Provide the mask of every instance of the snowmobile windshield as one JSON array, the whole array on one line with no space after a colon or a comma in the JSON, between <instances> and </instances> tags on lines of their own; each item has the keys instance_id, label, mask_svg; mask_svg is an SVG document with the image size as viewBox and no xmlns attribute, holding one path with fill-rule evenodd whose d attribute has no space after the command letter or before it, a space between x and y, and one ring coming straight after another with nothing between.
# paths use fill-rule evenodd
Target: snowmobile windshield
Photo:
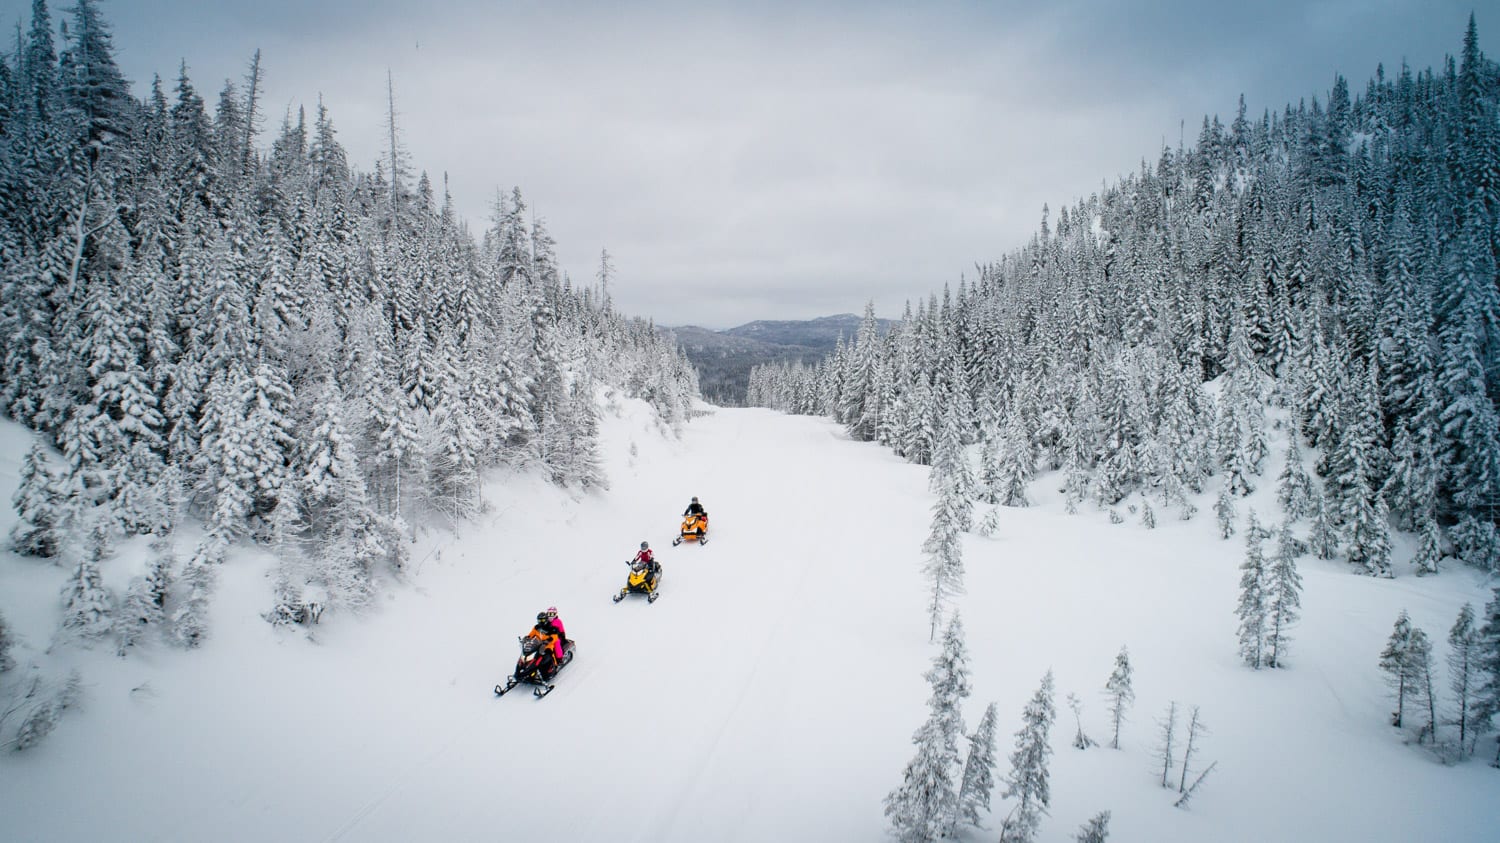
<instances>
[{"instance_id":1,"label":"snowmobile windshield","mask_svg":"<svg viewBox=\"0 0 1500 843\"><path fill-rule=\"evenodd\" d=\"M539 638L529 637L522 640L522 651L523 655L530 656L535 654L540 649L541 643Z\"/></svg>"}]
</instances>

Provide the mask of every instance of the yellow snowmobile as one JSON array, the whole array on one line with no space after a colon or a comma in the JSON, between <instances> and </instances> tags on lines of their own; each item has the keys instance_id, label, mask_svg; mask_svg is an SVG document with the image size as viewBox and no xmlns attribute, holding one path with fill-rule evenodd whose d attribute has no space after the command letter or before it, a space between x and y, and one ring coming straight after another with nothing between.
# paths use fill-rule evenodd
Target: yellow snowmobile
<instances>
[{"instance_id":1,"label":"yellow snowmobile","mask_svg":"<svg viewBox=\"0 0 1500 843\"><path fill-rule=\"evenodd\" d=\"M627 579L627 585L621 589L613 598L614 602L619 603L630 593L645 594L649 603L654 603L659 595L658 589L661 577L661 573L659 563L650 563L632 560L627 562L631 569Z\"/></svg>"},{"instance_id":2,"label":"yellow snowmobile","mask_svg":"<svg viewBox=\"0 0 1500 843\"><path fill-rule=\"evenodd\" d=\"M690 513L684 517L679 536L673 540L674 547L685 541L695 541L701 545L706 544L708 522L706 514L700 513Z\"/></svg>"}]
</instances>

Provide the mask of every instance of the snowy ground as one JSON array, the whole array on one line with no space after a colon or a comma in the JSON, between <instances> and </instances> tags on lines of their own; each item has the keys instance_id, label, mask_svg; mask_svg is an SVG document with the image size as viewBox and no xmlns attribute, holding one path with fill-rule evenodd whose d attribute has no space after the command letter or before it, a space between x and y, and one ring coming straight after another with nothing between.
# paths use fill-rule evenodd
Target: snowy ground
<instances>
[{"instance_id":1,"label":"snowy ground","mask_svg":"<svg viewBox=\"0 0 1500 843\"><path fill-rule=\"evenodd\" d=\"M487 492L493 509L458 538L433 533L416 547L412 578L365 619L326 616L311 640L258 619L270 602L269 559L244 553L222 569L211 641L189 654L156 642L121 660L106 643L87 653L49 647L64 570L0 554L0 609L26 639L19 660L80 666L85 700L39 748L0 756L0 840L354 840L491 839L521 833L561 841L853 841L885 838L881 800L898 782L925 711L928 634L920 550L930 520L926 473L873 445L853 443L828 421L727 409L694 421L680 441L663 440L632 401L606 420L611 491L578 499L529 478L498 479ZM1489 586L1471 570L1383 582L1351 575L1337 564L1303 560L1304 606L1289 670L1251 672L1236 659L1234 607L1243 542L1217 540L1208 498L1191 523L1161 513L1159 530L1110 523L1102 513L1065 516L1049 475L1034 485L1039 507L1005 511L997 539L967 539L968 595L961 600L973 670L970 727L991 699L999 703L1004 756L1025 704L1049 666L1056 672L1059 720L1053 731L1052 808L1040 839L1065 841L1094 812L1112 810L1112 841L1482 840L1500 825L1500 773L1478 760L1448 768L1383 724L1390 706L1375 662L1400 608L1440 643L1463 601L1483 605ZM1170 700L1199 705L1211 729L1197 758L1220 765L1186 811L1155 780L1155 721ZM536 611L555 603L580 650L548 699L493 695ZM1077 691L1093 738L1107 737L1102 688L1121 644L1130 646L1138 698L1119 750L1071 748L1074 725L1062 697ZM661 600L610 602L641 539L652 541L665 567ZM713 516L707 546L668 546L689 496L699 495ZM8 500L24 445L21 431L0 429L0 493ZM118 588L133 574L128 547L105 575ZM996 797L993 828L1009 809Z\"/></svg>"}]
</instances>

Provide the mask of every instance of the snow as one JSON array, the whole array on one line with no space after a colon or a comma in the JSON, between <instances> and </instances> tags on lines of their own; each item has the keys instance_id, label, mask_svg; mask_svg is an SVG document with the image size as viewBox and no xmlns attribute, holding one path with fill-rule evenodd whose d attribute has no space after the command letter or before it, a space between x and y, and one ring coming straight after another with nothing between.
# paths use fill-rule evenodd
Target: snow
<instances>
[{"instance_id":1,"label":"snow","mask_svg":"<svg viewBox=\"0 0 1500 843\"><path fill-rule=\"evenodd\" d=\"M76 665L84 677L84 700L38 748L0 755L0 838L19 840L283 838L329 840L490 839L524 831L563 841L877 841L886 835L881 799L897 785L930 691L921 677L932 659L920 549L931 519L927 473L823 420L721 408L691 422L680 440L663 439L644 404L614 399L602 426L611 491L578 496L525 474L490 478L487 511L455 536L435 530L413 547L411 574L364 617L326 615L312 633L271 627L258 614L271 606L270 556L241 549L219 570L210 640L194 653L153 639L122 660L107 641L88 651L51 645L66 569L0 554L0 610L24 640L15 656L54 672ZM1478 759L1447 767L1385 723L1392 704L1375 662L1398 612L1405 607L1444 654L1448 629L1464 601L1482 607L1492 586L1470 569L1384 581L1352 575L1342 563L1301 560L1304 605L1286 670L1251 671L1237 659L1234 612L1243 539L1218 540L1207 491L1192 522L1160 509L1156 531L1091 510L1065 516L1055 473L1032 483L1033 508L1003 509L995 539L965 538L966 596L960 598L975 688L964 709L971 730L990 701L999 702L998 756L1008 757L1023 706L1051 667L1061 716L1052 731L1052 804L1039 839L1066 840L1096 812L1111 810L1111 841L1485 839L1500 822L1499 773ZM514 664L519 636L544 607L555 604L580 649L546 700L490 692ZM1171 701L1200 706L1210 730L1198 746L1194 771L1219 763L1186 810L1158 785L1155 720ZM1062 700L1071 690L1083 698L1086 730L1108 743L1104 685L1121 644L1129 645L1137 697L1119 749L1072 749L1073 719ZM650 540L664 566L661 600L610 602L641 539ZM683 506L697 494L712 514L708 545L670 547ZM0 428L0 493L8 499L29 440L23 430ZM145 566L145 543L135 542L101 567L116 594ZM1274 465L1240 508L1274 524ZM994 830L1012 806L995 796Z\"/></svg>"}]
</instances>

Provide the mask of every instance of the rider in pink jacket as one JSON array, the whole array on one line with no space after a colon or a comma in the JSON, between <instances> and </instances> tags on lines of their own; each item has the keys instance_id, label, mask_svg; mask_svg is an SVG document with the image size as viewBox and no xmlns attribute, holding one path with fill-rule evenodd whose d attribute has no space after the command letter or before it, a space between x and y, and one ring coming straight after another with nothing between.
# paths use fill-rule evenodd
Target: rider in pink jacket
<instances>
[{"instance_id":1,"label":"rider in pink jacket","mask_svg":"<svg viewBox=\"0 0 1500 843\"><path fill-rule=\"evenodd\" d=\"M535 627L539 632L556 636L553 643L555 659L560 663L564 655L564 644L567 640L563 622L559 619L557 610L554 605L538 615L538 621Z\"/></svg>"}]
</instances>

